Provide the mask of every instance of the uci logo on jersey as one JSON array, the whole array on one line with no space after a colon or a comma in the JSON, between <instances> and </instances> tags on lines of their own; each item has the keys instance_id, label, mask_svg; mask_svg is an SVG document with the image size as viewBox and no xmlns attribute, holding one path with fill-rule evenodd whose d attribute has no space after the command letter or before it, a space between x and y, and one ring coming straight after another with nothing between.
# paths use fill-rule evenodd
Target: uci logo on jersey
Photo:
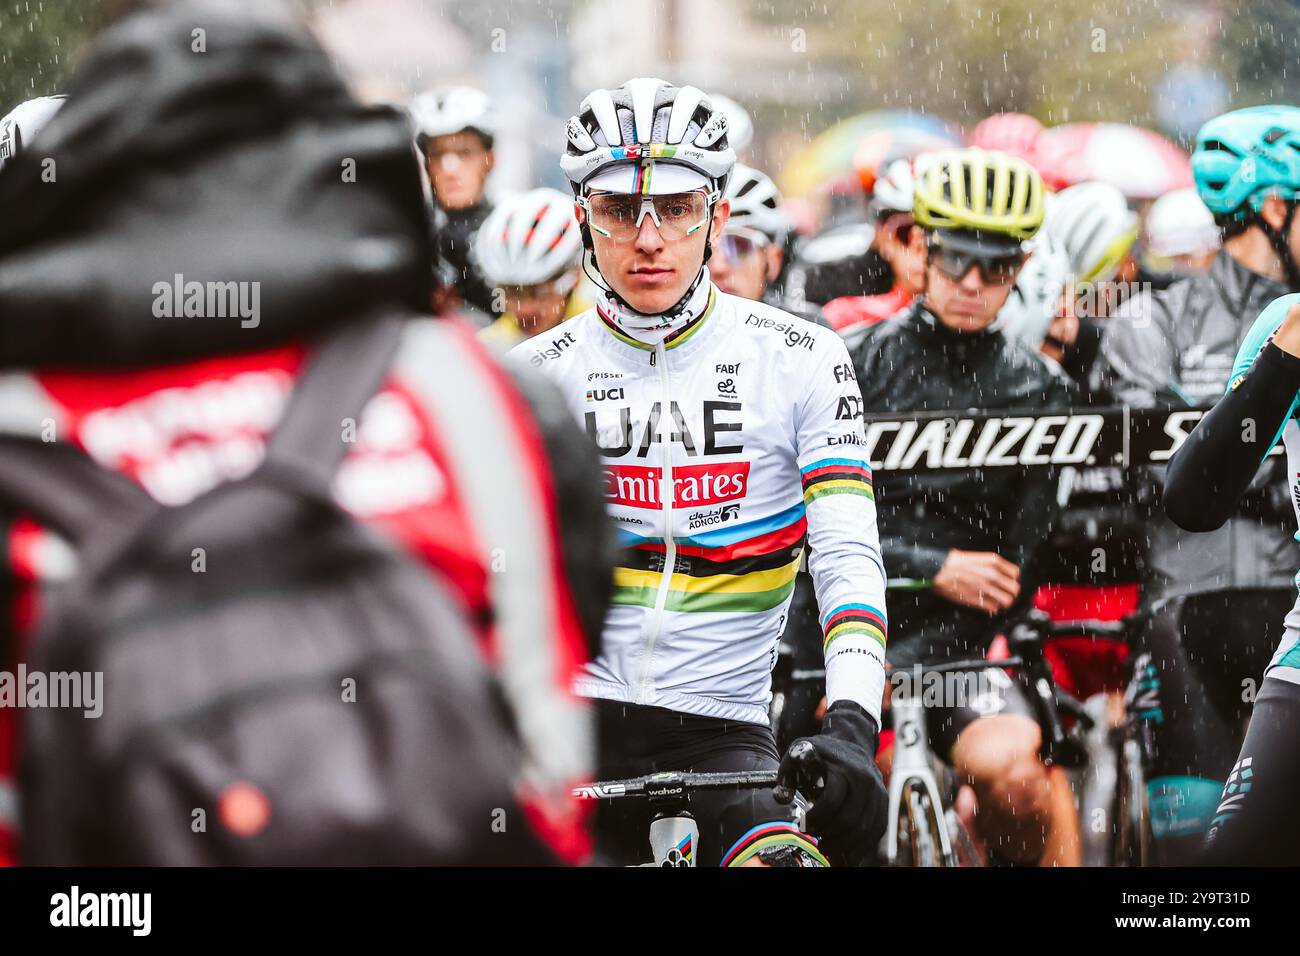
<instances>
[{"instance_id":1,"label":"uci logo on jersey","mask_svg":"<svg viewBox=\"0 0 1300 956\"><path fill-rule=\"evenodd\" d=\"M586 391L586 401L591 402L609 400L623 400L625 397L625 391L623 387L617 387L615 388L606 388L590 389Z\"/></svg>"}]
</instances>

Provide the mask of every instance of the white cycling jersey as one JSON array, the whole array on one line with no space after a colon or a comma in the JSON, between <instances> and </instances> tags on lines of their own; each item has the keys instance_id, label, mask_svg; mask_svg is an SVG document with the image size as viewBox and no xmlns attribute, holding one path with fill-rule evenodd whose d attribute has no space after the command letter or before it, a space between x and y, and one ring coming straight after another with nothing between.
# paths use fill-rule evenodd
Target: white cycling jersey
<instances>
[{"instance_id":1,"label":"white cycling jersey","mask_svg":"<svg viewBox=\"0 0 1300 956\"><path fill-rule=\"evenodd\" d=\"M600 654L576 688L582 694L719 718L766 724L775 660L805 542L823 624L828 700L853 699L878 721L884 682L885 582L862 419L862 402L849 354L837 334L773 307L719 292L705 277L691 301L695 319L653 346L627 333L609 299L514 349L558 384L575 415L598 444L605 462L608 507L624 544Z\"/></svg>"}]
</instances>

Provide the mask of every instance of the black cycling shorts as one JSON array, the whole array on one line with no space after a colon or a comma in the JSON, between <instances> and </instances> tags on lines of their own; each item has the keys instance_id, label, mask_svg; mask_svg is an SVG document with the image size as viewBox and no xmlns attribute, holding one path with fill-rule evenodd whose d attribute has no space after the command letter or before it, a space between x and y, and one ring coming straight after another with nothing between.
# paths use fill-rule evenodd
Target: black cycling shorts
<instances>
[{"instance_id":1,"label":"black cycling shorts","mask_svg":"<svg viewBox=\"0 0 1300 956\"><path fill-rule=\"evenodd\" d=\"M597 699L599 780L623 779L663 771L702 772L776 771L780 763L771 730L768 726L690 715L665 709ZM793 845L819 858L815 839L802 832L796 824L797 803L785 806L776 801L770 789L700 793L690 796L689 809L699 827L698 866L736 865L775 844ZM620 799L599 802L596 820L597 858L602 864L629 865L652 862L648 833L653 813L642 800Z\"/></svg>"}]
</instances>

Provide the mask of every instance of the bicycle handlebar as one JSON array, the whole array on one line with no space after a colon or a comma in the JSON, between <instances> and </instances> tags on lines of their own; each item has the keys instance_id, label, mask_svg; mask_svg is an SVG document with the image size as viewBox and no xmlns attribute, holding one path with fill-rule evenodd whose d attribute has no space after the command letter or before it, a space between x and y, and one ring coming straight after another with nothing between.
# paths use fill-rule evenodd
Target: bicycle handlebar
<instances>
[{"instance_id":1,"label":"bicycle handlebar","mask_svg":"<svg viewBox=\"0 0 1300 956\"><path fill-rule=\"evenodd\" d=\"M748 772L699 773L691 772L662 772L623 780L601 781L574 788L571 793L576 798L585 800L627 798L661 799L681 796L690 791L773 788L777 779L776 771L753 771Z\"/></svg>"}]
</instances>

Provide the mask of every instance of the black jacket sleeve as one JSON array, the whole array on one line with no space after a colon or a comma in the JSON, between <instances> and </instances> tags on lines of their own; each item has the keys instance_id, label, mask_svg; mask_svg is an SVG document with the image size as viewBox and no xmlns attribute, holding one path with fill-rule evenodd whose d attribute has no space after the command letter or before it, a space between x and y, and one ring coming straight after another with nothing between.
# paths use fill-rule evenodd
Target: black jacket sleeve
<instances>
[{"instance_id":1,"label":"black jacket sleeve","mask_svg":"<svg viewBox=\"0 0 1300 956\"><path fill-rule=\"evenodd\" d=\"M1212 531L1222 526L1236 511L1237 506L1269 449L1268 443L1281 427L1300 388L1300 358L1288 354L1269 341L1238 385L1226 394L1199 423L1170 462L1164 484L1162 505L1168 517L1185 530L1196 532Z\"/></svg>"}]
</instances>

